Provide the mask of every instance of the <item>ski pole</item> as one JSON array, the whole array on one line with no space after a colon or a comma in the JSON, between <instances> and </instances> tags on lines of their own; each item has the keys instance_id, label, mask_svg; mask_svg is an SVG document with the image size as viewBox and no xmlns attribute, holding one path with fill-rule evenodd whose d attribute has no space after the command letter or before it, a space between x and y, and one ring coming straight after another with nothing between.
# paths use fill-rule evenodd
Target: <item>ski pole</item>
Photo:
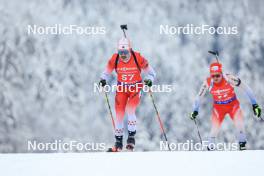
<instances>
[{"instance_id":1,"label":"ski pole","mask_svg":"<svg viewBox=\"0 0 264 176\"><path fill-rule=\"evenodd\" d=\"M161 131L162 132L166 142L167 142L168 147L169 151L171 150L169 145L167 137L165 132L164 127L162 122L158 111L155 103L153 95L151 91L152 90L149 90L150 98L151 96L152 103L154 107L158 120Z\"/></svg>"},{"instance_id":2,"label":"ski pole","mask_svg":"<svg viewBox=\"0 0 264 176\"><path fill-rule=\"evenodd\" d=\"M202 139L200 133L200 129L199 131L198 125L196 121L196 119L194 119L194 122L196 126L198 134L200 141L201 145L202 143Z\"/></svg>"},{"instance_id":3,"label":"ski pole","mask_svg":"<svg viewBox=\"0 0 264 176\"><path fill-rule=\"evenodd\" d=\"M115 123L112 112L109 100L107 92L104 91L106 100L108 107L108 108L110 115L112 123L112 125L115 131Z\"/></svg>"}]
</instances>

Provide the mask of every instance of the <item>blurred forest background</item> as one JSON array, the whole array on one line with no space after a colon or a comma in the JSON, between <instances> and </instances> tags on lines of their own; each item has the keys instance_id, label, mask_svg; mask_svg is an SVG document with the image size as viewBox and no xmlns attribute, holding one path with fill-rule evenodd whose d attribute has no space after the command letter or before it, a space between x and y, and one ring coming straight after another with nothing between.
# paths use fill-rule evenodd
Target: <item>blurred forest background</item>
<instances>
[{"instance_id":1,"label":"blurred forest background","mask_svg":"<svg viewBox=\"0 0 264 176\"><path fill-rule=\"evenodd\" d=\"M175 142L184 142L188 140L199 141L194 124L187 116L192 110L192 104L201 84L208 74L208 66L213 58L206 52L210 49L219 50L225 71L237 75L252 88L262 108L264 103L263 79L264 73L264 10L264 1L258 0L232 0L228 1L196 0L162 0L158 1L136 0L125 1L95 0L0 0L0 128L0 152L27 152L27 140L35 140L42 142L51 142L55 140L69 141L74 140L81 142L105 142L111 146L114 141L111 123L103 93L93 93L94 83L98 82L101 74L109 58L116 50L117 42L122 36L122 32L119 28L120 24L128 24L128 35L132 42L134 50L139 51L145 56L156 71L157 77L155 84L171 84L176 85L176 91L168 93L155 93L155 98L170 141ZM136 151L159 150L159 142L162 138L150 98L147 94L143 94L141 104L137 110L138 122ZM100 26L106 26L106 34L89 36L81 35L27 35L27 26L34 25L51 26L55 24L69 25ZM186 26L186 24L220 26L238 26L238 35L160 35L160 25ZM264 149L264 123L254 119L252 108L246 96L242 93L238 92L244 114L249 149ZM210 128L211 98L207 95L203 101L198 121L203 139L208 138ZM226 117L217 141L236 142L234 125L230 119ZM114 93L109 95L112 107L114 107ZM116 83L114 78L110 84Z\"/></svg>"}]
</instances>

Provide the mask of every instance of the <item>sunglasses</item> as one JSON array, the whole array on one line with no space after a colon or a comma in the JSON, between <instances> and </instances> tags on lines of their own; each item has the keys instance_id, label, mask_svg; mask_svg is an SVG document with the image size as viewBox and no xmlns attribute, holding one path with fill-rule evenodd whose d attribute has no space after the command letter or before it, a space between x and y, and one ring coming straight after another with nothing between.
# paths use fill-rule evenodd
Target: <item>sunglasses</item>
<instances>
[{"instance_id":1,"label":"sunglasses","mask_svg":"<svg viewBox=\"0 0 264 176\"><path fill-rule=\"evenodd\" d=\"M220 78L221 75L219 74L214 74L216 75L211 75L212 78Z\"/></svg>"},{"instance_id":2,"label":"sunglasses","mask_svg":"<svg viewBox=\"0 0 264 176\"><path fill-rule=\"evenodd\" d=\"M118 54L121 55L125 55L129 54L129 50L118 50Z\"/></svg>"}]
</instances>

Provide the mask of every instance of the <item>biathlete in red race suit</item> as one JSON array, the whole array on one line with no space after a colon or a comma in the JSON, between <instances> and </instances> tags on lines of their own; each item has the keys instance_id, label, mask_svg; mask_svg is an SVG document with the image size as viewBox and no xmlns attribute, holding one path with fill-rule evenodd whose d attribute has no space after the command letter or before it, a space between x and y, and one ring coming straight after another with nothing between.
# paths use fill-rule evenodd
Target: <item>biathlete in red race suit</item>
<instances>
[{"instance_id":1,"label":"biathlete in red race suit","mask_svg":"<svg viewBox=\"0 0 264 176\"><path fill-rule=\"evenodd\" d=\"M242 110L241 110L239 101L236 96L234 88L238 87L245 92L249 99L252 105L254 113L257 117L261 117L261 110L256 101L256 99L251 90L248 86L237 77L233 75L229 74L224 74L222 70L222 63L215 62L210 65L210 77L207 78L202 85L198 95L195 100L193 107L193 111L190 117L193 121L197 117L199 109L200 103L200 99L205 95L206 91L210 92L213 98L213 105L211 119L212 125L211 132L209 140L209 144L211 143L215 143L215 139L217 136L222 123L226 115L228 114L234 123L237 130L237 136L240 150L246 150L246 137L244 127Z\"/></svg>"},{"instance_id":2,"label":"biathlete in red race suit","mask_svg":"<svg viewBox=\"0 0 264 176\"><path fill-rule=\"evenodd\" d=\"M155 77L155 73L153 69L148 62L139 52L133 51L131 47L130 42L127 38L122 38L118 44L118 53L113 54L109 60L105 70L101 76L100 85L105 86L107 81L114 70L116 71L117 75L117 89L115 99L115 110L116 114L115 129L115 137L116 141L114 146L110 149L112 152L121 151L123 147L124 120L125 113L127 114L128 120L127 128L128 130L128 136L126 148L133 151L135 145L136 123L136 116L135 111L140 102L141 90L143 86L141 72L144 72L146 75L144 81L146 85L151 87Z\"/></svg>"}]
</instances>

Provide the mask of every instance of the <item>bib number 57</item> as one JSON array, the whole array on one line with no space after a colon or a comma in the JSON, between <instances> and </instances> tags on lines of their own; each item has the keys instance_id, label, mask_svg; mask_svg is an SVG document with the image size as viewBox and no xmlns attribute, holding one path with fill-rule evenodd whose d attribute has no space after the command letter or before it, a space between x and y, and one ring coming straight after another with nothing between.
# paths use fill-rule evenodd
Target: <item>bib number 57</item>
<instances>
[{"instance_id":1,"label":"bib number 57","mask_svg":"<svg viewBox=\"0 0 264 176\"><path fill-rule=\"evenodd\" d=\"M133 80L134 76L134 74L123 74L122 76L122 80L125 81L129 80L129 81Z\"/></svg>"}]
</instances>

